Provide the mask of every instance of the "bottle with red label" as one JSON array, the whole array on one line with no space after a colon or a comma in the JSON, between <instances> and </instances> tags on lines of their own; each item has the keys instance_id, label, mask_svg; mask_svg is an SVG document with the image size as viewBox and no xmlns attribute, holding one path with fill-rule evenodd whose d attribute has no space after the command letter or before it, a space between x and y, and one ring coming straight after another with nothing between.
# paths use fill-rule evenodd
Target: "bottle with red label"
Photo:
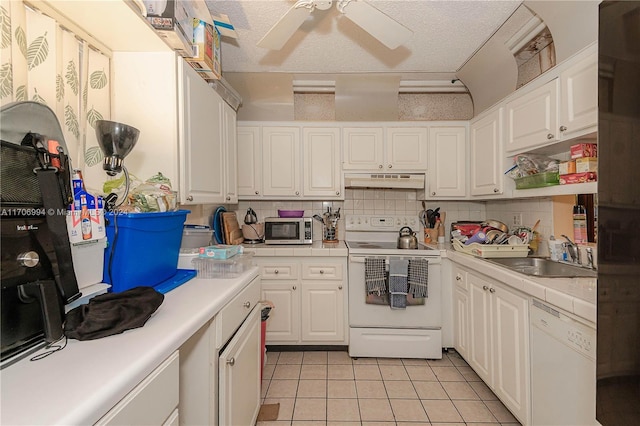
<instances>
[{"instance_id":1,"label":"bottle with red label","mask_svg":"<svg viewBox=\"0 0 640 426\"><path fill-rule=\"evenodd\" d=\"M89 209L87 203L86 195L82 194L80 195L81 213L81 228L82 236L83 240L90 240L92 237L92 227L90 214Z\"/></svg>"},{"instance_id":2,"label":"bottle with red label","mask_svg":"<svg viewBox=\"0 0 640 426\"><path fill-rule=\"evenodd\" d=\"M577 204L573 208L573 218L574 240L576 244L588 242L587 223L587 218L586 209L583 205Z\"/></svg>"}]
</instances>

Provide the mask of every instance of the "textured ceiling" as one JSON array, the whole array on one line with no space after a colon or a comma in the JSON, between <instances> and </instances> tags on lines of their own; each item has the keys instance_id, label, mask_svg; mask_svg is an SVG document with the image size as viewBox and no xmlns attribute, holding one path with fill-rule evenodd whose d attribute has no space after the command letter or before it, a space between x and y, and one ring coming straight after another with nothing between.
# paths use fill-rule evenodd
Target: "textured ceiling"
<instances>
[{"instance_id":1,"label":"textured ceiling","mask_svg":"<svg viewBox=\"0 0 640 426\"><path fill-rule=\"evenodd\" d=\"M436 1L424 0L368 1L374 6L412 30L414 35L406 44L394 50L390 50L338 12L335 4L328 10L315 10L280 51L271 51L255 45L279 18L293 5L295 1L281 0L258 1L254 0L206 0L207 5L213 14L227 14L238 32L238 40L224 38L222 45L222 72L264 72L333 74L340 73L387 73L400 74L405 78L415 74L422 78L447 78L455 73L492 35L503 24L522 2L514 0L498 1L485 0L467 1Z\"/></svg>"}]
</instances>

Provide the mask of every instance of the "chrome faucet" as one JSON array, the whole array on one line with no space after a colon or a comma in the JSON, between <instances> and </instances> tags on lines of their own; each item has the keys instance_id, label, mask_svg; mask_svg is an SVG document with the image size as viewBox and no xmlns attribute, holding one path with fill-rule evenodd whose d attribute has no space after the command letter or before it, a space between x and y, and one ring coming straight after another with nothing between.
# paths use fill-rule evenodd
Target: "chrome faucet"
<instances>
[{"instance_id":1,"label":"chrome faucet","mask_svg":"<svg viewBox=\"0 0 640 426\"><path fill-rule=\"evenodd\" d=\"M576 243L575 243L566 235L562 234L561 237L565 238L568 242L563 242L562 245L564 252L568 255L570 263L581 264L580 257L580 251Z\"/></svg>"},{"instance_id":2,"label":"chrome faucet","mask_svg":"<svg viewBox=\"0 0 640 426\"><path fill-rule=\"evenodd\" d=\"M586 250L587 260L587 264L586 266L591 269L594 269L594 265L593 250L591 247L587 247Z\"/></svg>"}]
</instances>

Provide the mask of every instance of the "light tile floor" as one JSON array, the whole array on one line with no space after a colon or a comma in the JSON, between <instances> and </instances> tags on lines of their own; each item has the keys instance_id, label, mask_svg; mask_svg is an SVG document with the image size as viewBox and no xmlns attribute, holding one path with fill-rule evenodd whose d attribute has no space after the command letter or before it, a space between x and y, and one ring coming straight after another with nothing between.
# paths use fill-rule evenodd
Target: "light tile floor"
<instances>
[{"instance_id":1,"label":"light tile floor","mask_svg":"<svg viewBox=\"0 0 640 426\"><path fill-rule=\"evenodd\" d=\"M278 421L258 422L257 426L280 425L300 426L305 425L411 425L416 426L435 425L520 425L517 421L461 357L452 349L440 360L372 358L351 359L345 351L268 352L262 386L262 403L280 403Z\"/></svg>"}]
</instances>

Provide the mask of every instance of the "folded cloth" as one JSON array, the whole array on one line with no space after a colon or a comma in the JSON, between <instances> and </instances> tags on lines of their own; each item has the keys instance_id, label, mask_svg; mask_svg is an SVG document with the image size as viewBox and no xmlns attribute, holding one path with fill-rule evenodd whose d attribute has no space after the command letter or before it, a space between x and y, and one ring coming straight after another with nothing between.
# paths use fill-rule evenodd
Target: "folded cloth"
<instances>
[{"instance_id":1,"label":"folded cloth","mask_svg":"<svg viewBox=\"0 0 640 426\"><path fill-rule=\"evenodd\" d=\"M409 260L403 259L395 259L391 258L389 262L389 286L390 298L389 300L391 309L405 309L407 305L407 296L408 286L407 277Z\"/></svg>"},{"instance_id":2,"label":"folded cloth","mask_svg":"<svg viewBox=\"0 0 640 426\"><path fill-rule=\"evenodd\" d=\"M408 291L408 283L407 278L409 261L405 259L395 259L391 258L389 262L389 291L392 293L402 293L406 294Z\"/></svg>"},{"instance_id":3,"label":"folded cloth","mask_svg":"<svg viewBox=\"0 0 640 426\"><path fill-rule=\"evenodd\" d=\"M379 296L386 293L385 258L366 258L365 260L365 282L367 294L376 294Z\"/></svg>"},{"instance_id":4,"label":"folded cloth","mask_svg":"<svg viewBox=\"0 0 640 426\"><path fill-rule=\"evenodd\" d=\"M122 333L127 330L142 327L151 316L163 302L164 296L151 287L136 287L119 293L109 293L97 296L91 299L88 304L78 306L67 313L64 328L65 335L69 338L80 340L91 340Z\"/></svg>"},{"instance_id":5,"label":"folded cloth","mask_svg":"<svg viewBox=\"0 0 640 426\"><path fill-rule=\"evenodd\" d=\"M428 259L410 259L408 266L407 278L408 284L408 293L417 298L421 298L428 297Z\"/></svg>"}]
</instances>

